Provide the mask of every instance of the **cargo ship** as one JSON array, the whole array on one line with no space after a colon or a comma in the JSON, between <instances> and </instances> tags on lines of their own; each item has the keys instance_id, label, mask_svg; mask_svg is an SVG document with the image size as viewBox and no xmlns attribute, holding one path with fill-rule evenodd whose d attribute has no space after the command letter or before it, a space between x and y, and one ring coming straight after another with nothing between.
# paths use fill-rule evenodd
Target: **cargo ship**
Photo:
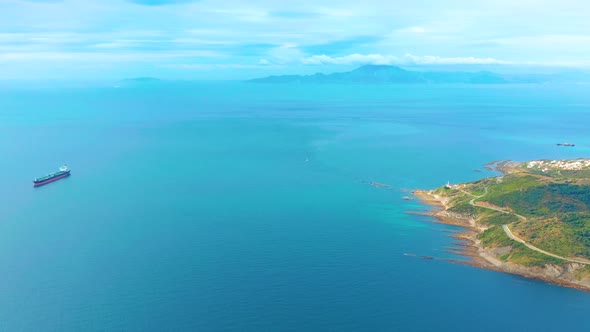
<instances>
[{"instance_id":1,"label":"cargo ship","mask_svg":"<svg viewBox=\"0 0 590 332\"><path fill-rule=\"evenodd\" d=\"M67 165L63 165L65 166L60 167L58 171L45 176L40 178L38 178L33 181L34 185L34 187L38 187L58 180L66 177L70 175L70 171Z\"/></svg>"}]
</instances>

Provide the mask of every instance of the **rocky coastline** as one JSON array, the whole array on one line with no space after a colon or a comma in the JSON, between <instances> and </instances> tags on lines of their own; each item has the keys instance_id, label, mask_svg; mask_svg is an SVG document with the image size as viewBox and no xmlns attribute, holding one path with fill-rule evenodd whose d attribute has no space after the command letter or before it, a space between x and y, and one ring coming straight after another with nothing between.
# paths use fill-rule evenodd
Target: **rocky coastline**
<instances>
[{"instance_id":1,"label":"rocky coastline","mask_svg":"<svg viewBox=\"0 0 590 332\"><path fill-rule=\"evenodd\" d=\"M590 279L579 280L576 276L576 272L584 268L583 264L570 263L563 266L548 264L543 267L531 267L504 261L498 258L507 248L493 248L485 247L477 237L486 229L480 225L470 216L448 211L448 198L437 195L432 191L417 190L412 193L423 203L433 208L428 212L419 214L435 217L435 222L462 227L463 231L451 234L456 241L456 245L460 248L450 249L450 251L468 258L468 260L449 260L453 263L463 264L485 269L507 273L554 284L586 291L590 291Z\"/></svg>"}]
</instances>

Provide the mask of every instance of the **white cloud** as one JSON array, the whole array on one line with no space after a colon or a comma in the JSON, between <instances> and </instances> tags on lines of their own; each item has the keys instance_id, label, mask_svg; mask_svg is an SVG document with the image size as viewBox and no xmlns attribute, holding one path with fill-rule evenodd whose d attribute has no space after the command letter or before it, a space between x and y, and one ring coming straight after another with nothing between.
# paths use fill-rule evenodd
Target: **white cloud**
<instances>
[{"instance_id":1,"label":"white cloud","mask_svg":"<svg viewBox=\"0 0 590 332\"><path fill-rule=\"evenodd\" d=\"M74 32L28 32L0 33L0 45L36 45L44 47L54 47L72 45L79 45L109 43L117 42L121 41L137 43L148 43L155 42L155 38L164 36L163 32L150 30L121 30L123 31L86 33Z\"/></svg>"},{"instance_id":2,"label":"white cloud","mask_svg":"<svg viewBox=\"0 0 590 332\"><path fill-rule=\"evenodd\" d=\"M297 48L295 44L285 44L285 45L271 49L268 53L270 60L267 61L277 64L283 64L296 62L300 60L304 55L302 51Z\"/></svg>"},{"instance_id":3,"label":"white cloud","mask_svg":"<svg viewBox=\"0 0 590 332\"><path fill-rule=\"evenodd\" d=\"M428 65L437 64L451 65L458 64L477 64L481 65L498 64L512 64L508 61L498 60L494 58L488 57L484 58L472 57L450 57L428 56L415 56L407 53L404 57L404 61L414 64Z\"/></svg>"},{"instance_id":4,"label":"white cloud","mask_svg":"<svg viewBox=\"0 0 590 332\"><path fill-rule=\"evenodd\" d=\"M241 8L239 9L233 8L231 9L215 9L211 11L216 14L220 14L227 17L229 16L234 17L235 20L249 22L254 23L267 21L269 18L269 13L265 10L261 10L253 8Z\"/></svg>"},{"instance_id":5,"label":"white cloud","mask_svg":"<svg viewBox=\"0 0 590 332\"><path fill-rule=\"evenodd\" d=\"M420 65L431 65L474 64L509 64L511 62L499 60L492 58L462 57L417 56L407 54L402 57L398 57L393 55L371 54L364 55L362 54L352 54L339 57L332 57L325 55L318 55L302 58L301 63L308 65L322 65L329 64L344 65L365 64L388 65L413 64Z\"/></svg>"},{"instance_id":6,"label":"white cloud","mask_svg":"<svg viewBox=\"0 0 590 332\"><path fill-rule=\"evenodd\" d=\"M370 54L366 55L358 54L352 54L347 56L337 57L332 57L325 55L316 55L309 57L301 59L301 63L309 65L314 65L335 64L339 65L362 64L390 64L399 63L399 58L394 56L377 54Z\"/></svg>"},{"instance_id":7,"label":"white cloud","mask_svg":"<svg viewBox=\"0 0 590 332\"><path fill-rule=\"evenodd\" d=\"M223 55L216 52L208 51L174 51L170 52L120 52L116 53L104 52L56 52L4 53L0 53L0 62L38 61L66 61L89 62L150 62L181 58L214 57L223 57Z\"/></svg>"},{"instance_id":8,"label":"white cloud","mask_svg":"<svg viewBox=\"0 0 590 332\"><path fill-rule=\"evenodd\" d=\"M223 69L243 69L260 68L263 66L259 65L235 64L197 64L191 63L189 64L170 64L162 65L159 67L166 68L180 69L197 70L202 70Z\"/></svg>"},{"instance_id":9,"label":"white cloud","mask_svg":"<svg viewBox=\"0 0 590 332\"><path fill-rule=\"evenodd\" d=\"M237 41L225 40L199 39L201 38L175 38L170 40L170 42L175 43L183 44L200 45L220 45L224 46L229 45L233 45L237 44Z\"/></svg>"},{"instance_id":10,"label":"white cloud","mask_svg":"<svg viewBox=\"0 0 590 332\"><path fill-rule=\"evenodd\" d=\"M546 0L485 0L467 3L461 0L431 1L425 6L419 2L406 2L378 0L355 1L349 0L301 0L288 2L272 0L203 0L171 6L140 6L124 0L0 0L0 62L10 69L13 76L36 76L38 62L49 69L45 72L77 76L79 67L111 65L111 71L124 70L131 65L150 71L157 65L208 62L251 65L260 65L261 73L276 66L295 66L292 70L299 70L298 65L347 64L359 65L364 64L557 64L574 65L590 63L590 28L588 21L589 3L581 0L565 0L558 2ZM186 52L206 52L217 59L204 60ZM412 54L436 54L440 56L416 56ZM70 64L57 71L56 66L66 63ZM97 75L103 75L102 70L96 70Z\"/></svg>"},{"instance_id":11,"label":"white cloud","mask_svg":"<svg viewBox=\"0 0 590 332\"><path fill-rule=\"evenodd\" d=\"M319 8L316 12L322 15L324 15L330 17L337 17L341 18L342 17L346 18L355 16L356 15L356 11L351 9L347 9L330 7L326 7L322 8Z\"/></svg>"},{"instance_id":12,"label":"white cloud","mask_svg":"<svg viewBox=\"0 0 590 332\"><path fill-rule=\"evenodd\" d=\"M423 27L419 26L411 26L413 27L409 27L397 30L397 32L406 33L424 33L428 31Z\"/></svg>"},{"instance_id":13,"label":"white cloud","mask_svg":"<svg viewBox=\"0 0 590 332\"><path fill-rule=\"evenodd\" d=\"M557 47L566 47L571 48L575 46L582 46L590 44L590 35L576 35L554 34L547 34L545 35L519 36L504 38L491 39L484 42L493 43L504 46L521 46L540 48L545 48L549 45L554 48Z\"/></svg>"}]
</instances>

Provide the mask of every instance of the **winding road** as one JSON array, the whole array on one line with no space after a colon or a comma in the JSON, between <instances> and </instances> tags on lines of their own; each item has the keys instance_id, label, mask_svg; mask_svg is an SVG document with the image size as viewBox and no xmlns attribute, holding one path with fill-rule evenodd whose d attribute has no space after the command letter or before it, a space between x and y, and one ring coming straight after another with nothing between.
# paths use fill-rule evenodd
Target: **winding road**
<instances>
[{"instance_id":1,"label":"winding road","mask_svg":"<svg viewBox=\"0 0 590 332\"><path fill-rule=\"evenodd\" d=\"M556 255L536 247L532 245L525 242L525 241L518 237L513 234L509 228L508 225L502 225L502 227L505 233L513 240L519 242L523 244L530 249L552 257L571 262L583 264L588 265L590 265L590 261L587 261L576 259L567 258L562 256Z\"/></svg>"},{"instance_id":2,"label":"winding road","mask_svg":"<svg viewBox=\"0 0 590 332\"><path fill-rule=\"evenodd\" d=\"M508 237L515 241L521 243L530 249L536 251L545 255L549 256L574 263L578 263L588 265L590 265L590 261L568 258L551 253L536 247L528 243L522 239L513 234L508 225L504 224L502 228ZM526 222L527 218L521 215L498 208L485 205L476 204L475 200L484 197L488 192L488 187L484 187L484 195L476 196L462 189L458 189L462 192L473 197L469 202L470 205L491 210L496 211L507 214L512 214Z\"/></svg>"}]
</instances>

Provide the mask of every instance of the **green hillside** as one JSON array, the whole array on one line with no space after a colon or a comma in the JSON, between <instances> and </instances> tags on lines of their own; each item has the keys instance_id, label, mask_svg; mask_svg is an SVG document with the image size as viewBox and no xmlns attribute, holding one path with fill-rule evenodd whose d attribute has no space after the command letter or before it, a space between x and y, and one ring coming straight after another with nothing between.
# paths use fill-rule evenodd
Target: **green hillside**
<instances>
[{"instance_id":1,"label":"green hillside","mask_svg":"<svg viewBox=\"0 0 590 332\"><path fill-rule=\"evenodd\" d=\"M448 199L448 211L470 217L476 220L479 225L487 229L478 236L485 246L493 248L507 248L499 258L503 260L526 265L560 264L566 261L530 249L523 244L510 238L501 225L507 225L514 236L539 249L567 259L590 259L590 171L585 162L580 166L581 161L538 161L532 163L512 164L505 176L480 180L475 182L439 188L434 193Z\"/></svg>"}]
</instances>

